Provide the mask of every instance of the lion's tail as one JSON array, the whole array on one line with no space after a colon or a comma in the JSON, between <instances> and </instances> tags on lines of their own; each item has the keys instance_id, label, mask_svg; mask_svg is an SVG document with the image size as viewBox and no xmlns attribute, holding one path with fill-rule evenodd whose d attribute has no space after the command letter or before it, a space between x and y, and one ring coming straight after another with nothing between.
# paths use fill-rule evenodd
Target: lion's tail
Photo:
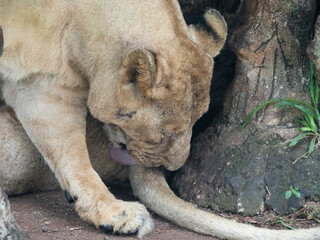
<instances>
[{"instance_id":1,"label":"lion's tail","mask_svg":"<svg viewBox=\"0 0 320 240\"><path fill-rule=\"evenodd\" d=\"M130 167L130 180L135 195L150 209L159 215L183 227L199 233L230 240L320 240L320 228L307 229L301 230L272 230L260 228L245 224L238 223L233 221L222 218L213 214L199 209L193 205L177 197L169 187L162 172L159 169L147 168L135 165Z\"/></svg>"}]
</instances>

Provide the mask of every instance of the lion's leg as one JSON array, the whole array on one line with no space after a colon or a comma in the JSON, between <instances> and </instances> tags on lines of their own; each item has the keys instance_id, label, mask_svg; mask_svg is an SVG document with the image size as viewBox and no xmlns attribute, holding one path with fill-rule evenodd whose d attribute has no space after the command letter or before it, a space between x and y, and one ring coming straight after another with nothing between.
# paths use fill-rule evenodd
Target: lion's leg
<instances>
[{"instance_id":1,"label":"lion's leg","mask_svg":"<svg viewBox=\"0 0 320 240\"><path fill-rule=\"evenodd\" d=\"M7 194L19 194L32 191L41 190L51 190L57 188L58 186L54 177L50 170L42 160L40 154L31 142L11 107L6 106L1 108L0 109L0 182L3 189Z\"/></svg>"},{"instance_id":2,"label":"lion's leg","mask_svg":"<svg viewBox=\"0 0 320 240\"><path fill-rule=\"evenodd\" d=\"M75 204L78 214L84 219L94 223L96 227L101 227L121 233L130 233L139 231L139 236L151 231L153 226L151 218L145 207L138 203L130 203L117 200L109 191L91 165L87 149L85 136L86 126L86 116L87 112L84 98L82 102L78 100L81 94L78 90L61 88L55 89L49 88L56 93L54 94L34 86L27 87L6 85L7 91L12 94L5 94L8 103L13 106L18 117L29 137L44 157L46 161L55 174L62 188L68 191L76 202Z\"/></svg>"}]
</instances>

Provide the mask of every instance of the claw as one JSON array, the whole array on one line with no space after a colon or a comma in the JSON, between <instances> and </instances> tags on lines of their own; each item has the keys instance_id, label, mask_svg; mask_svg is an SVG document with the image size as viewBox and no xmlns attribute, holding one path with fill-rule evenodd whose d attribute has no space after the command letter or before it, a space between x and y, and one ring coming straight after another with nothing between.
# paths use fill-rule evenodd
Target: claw
<instances>
[{"instance_id":1,"label":"claw","mask_svg":"<svg viewBox=\"0 0 320 240\"><path fill-rule=\"evenodd\" d=\"M133 235L137 234L137 230L133 230L129 232L129 235Z\"/></svg>"},{"instance_id":2,"label":"claw","mask_svg":"<svg viewBox=\"0 0 320 240\"><path fill-rule=\"evenodd\" d=\"M69 203L74 203L75 201L76 199L77 201L77 197L75 197L73 198L70 193L66 190L64 191L66 199L68 202Z\"/></svg>"},{"instance_id":3,"label":"claw","mask_svg":"<svg viewBox=\"0 0 320 240\"><path fill-rule=\"evenodd\" d=\"M100 225L99 228L103 230L107 233L113 233L113 226L111 225Z\"/></svg>"}]
</instances>

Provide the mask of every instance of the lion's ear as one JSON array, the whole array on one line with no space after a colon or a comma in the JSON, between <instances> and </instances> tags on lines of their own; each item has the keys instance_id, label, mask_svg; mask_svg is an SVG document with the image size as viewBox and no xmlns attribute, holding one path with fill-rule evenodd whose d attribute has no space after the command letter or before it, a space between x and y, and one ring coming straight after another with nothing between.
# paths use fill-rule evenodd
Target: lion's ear
<instances>
[{"instance_id":1,"label":"lion's ear","mask_svg":"<svg viewBox=\"0 0 320 240\"><path fill-rule=\"evenodd\" d=\"M148 96L150 91L154 85L156 76L156 59L155 55L151 52L147 50L141 49L136 49L128 53L128 54L123 61L122 66L120 72L120 79L122 87L131 86L137 90L142 92L143 94Z\"/></svg>"},{"instance_id":2,"label":"lion's ear","mask_svg":"<svg viewBox=\"0 0 320 240\"><path fill-rule=\"evenodd\" d=\"M2 56L3 52L3 44L4 46L3 33L2 28L0 25L0 58Z\"/></svg>"},{"instance_id":3,"label":"lion's ear","mask_svg":"<svg viewBox=\"0 0 320 240\"><path fill-rule=\"evenodd\" d=\"M213 57L219 54L220 51L224 45L226 40L227 34L227 25L224 19L218 11L211 9L206 12L199 21L199 23L195 25L189 25L189 32L193 41L197 43L208 53Z\"/></svg>"}]
</instances>

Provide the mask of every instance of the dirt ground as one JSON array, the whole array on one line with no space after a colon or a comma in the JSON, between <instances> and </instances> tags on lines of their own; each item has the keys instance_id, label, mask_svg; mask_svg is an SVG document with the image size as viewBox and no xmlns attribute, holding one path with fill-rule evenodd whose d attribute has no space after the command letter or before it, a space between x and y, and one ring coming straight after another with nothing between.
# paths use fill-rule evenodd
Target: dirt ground
<instances>
[{"instance_id":1,"label":"dirt ground","mask_svg":"<svg viewBox=\"0 0 320 240\"><path fill-rule=\"evenodd\" d=\"M44 192L12 197L10 199L12 210L16 219L20 226L28 232L32 240L118 240L128 240L139 239L134 236L118 236L104 233L101 230L97 230L94 226L83 221L79 218L72 205L67 202L62 191L54 191L52 192ZM186 240L219 240L208 236L204 236L184 229L177 226L152 213L155 224L155 230L143 239L162 240L177 240L181 239ZM135 198L123 188L111 189L117 197L126 200L135 200Z\"/></svg>"},{"instance_id":2,"label":"dirt ground","mask_svg":"<svg viewBox=\"0 0 320 240\"><path fill-rule=\"evenodd\" d=\"M24 229L28 232L32 240L128 240L139 239L134 236L122 236L109 234L105 234L102 230L97 230L94 226L83 221L79 218L72 205L67 202L62 191L54 191L50 192L35 193L19 196L10 197L11 207L18 223ZM266 227L276 229L290 229L301 228L320 227L320 203L308 202L302 209L288 216L279 216L272 212L269 212L263 215L248 217L224 213L216 213L223 217L236 221L248 223L261 227ZM143 239L162 240L219 240L219 239L194 233L194 232L186 230L175 225L152 213L152 216L155 222L155 230ZM110 189L118 198L129 201L137 200L132 195L131 189L125 187L113 186Z\"/></svg>"}]
</instances>

